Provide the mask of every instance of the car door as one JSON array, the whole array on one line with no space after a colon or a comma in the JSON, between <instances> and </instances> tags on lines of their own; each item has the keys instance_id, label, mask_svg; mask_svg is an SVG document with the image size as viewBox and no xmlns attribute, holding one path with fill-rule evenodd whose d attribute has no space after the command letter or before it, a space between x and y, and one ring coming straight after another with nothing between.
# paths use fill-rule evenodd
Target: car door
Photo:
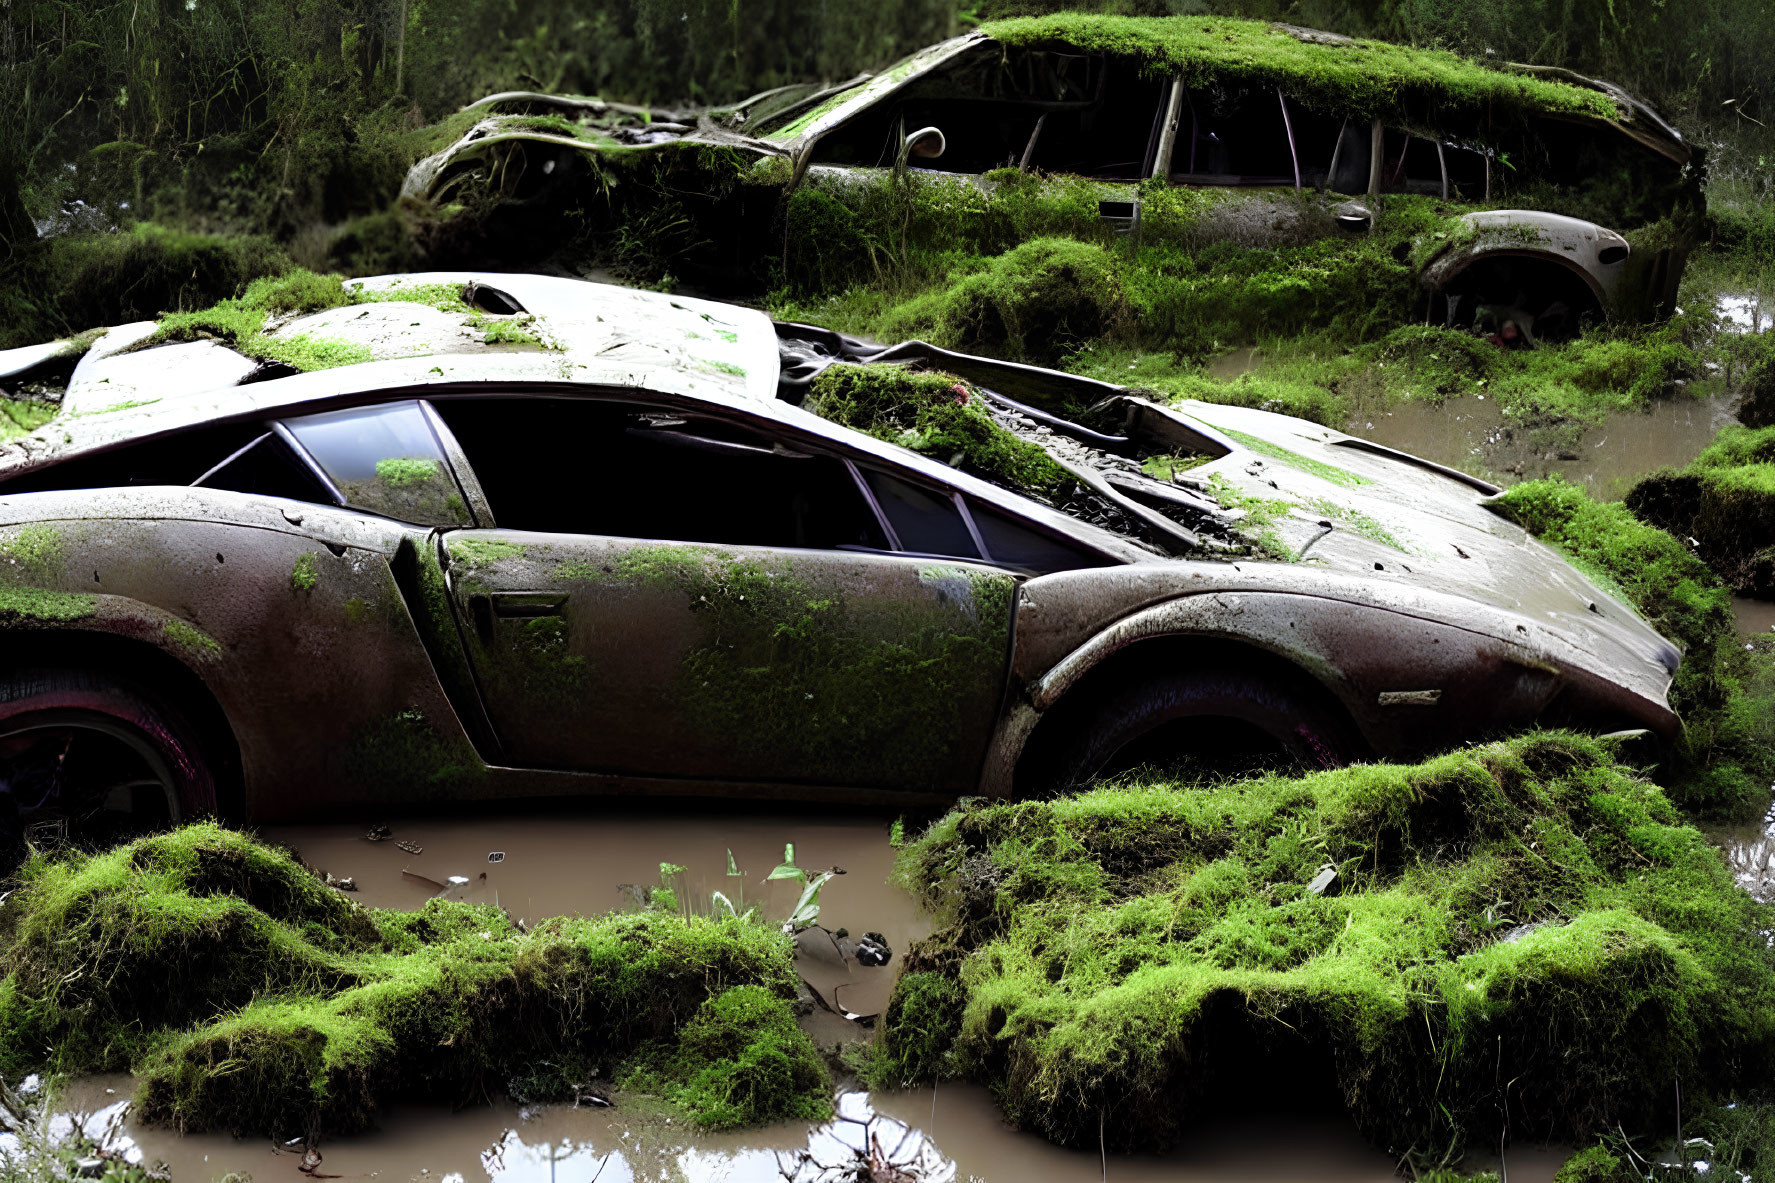
<instances>
[{"instance_id":1,"label":"car door","mask_svg":"<svg viewBox=\"0 0 1775 1183\"><path fill-rule=\"evenodd\" d=\"M969 525L951 495L877 474L872 488L854 466L833 455L804 451L751 427L628 403L582 398L449 399L434 404L464 450L498 528L452 529L441 536L446 581L487 711L507 763L520 766L649 776L961 791L973 785L997 714L1008 663L1014 576L980 562ZM885 526L877 507L884 496L907 519L918 553Z\"/></svg>"}]
</instances>

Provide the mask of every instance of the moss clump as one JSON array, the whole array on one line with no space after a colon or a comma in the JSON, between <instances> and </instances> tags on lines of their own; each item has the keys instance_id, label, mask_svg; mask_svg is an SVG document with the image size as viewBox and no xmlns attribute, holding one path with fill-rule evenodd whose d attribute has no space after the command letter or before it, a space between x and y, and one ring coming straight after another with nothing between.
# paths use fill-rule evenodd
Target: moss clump
<instances>
[{"instance_id":1,"label":"moss clump","mask_svg":"<svg viewBox=\"0 0 1775 1183\"><path fill-rule=\"evenodd\" d=\"M92 615L96 611L97 599L90 594L65 592L53 586L64 581L65 549L61 529L54 525L34 524L0 532L0 617L12 617L27 621L52 624L65 623Z\"/></svg>"},{"instance_id":2,"label":"moss clump","mask_svg":"<svg viewBox=\"0 0 1775 1183\"><path fill-rule=\"evenodd\" d=\"M897 310L890 322L901 336L925 333L967 350L1050 365L1093 340L1114 334L1129 314L1119 263L1100 245L1063 238L1039 238L1017 246L972 272L955 278L945 289L922 296Z\"/></svg>"},{"instance_id":3,"label":"moss clump","mask_svg":"<svg viewBox=\"0 0 1775 1183\"><path fill-rule=\"evenodd\" d=\"M303 593L311 592L319 583L318 556L312 552L306 552L297 557L293 565L290 580L294 592Z\"/></svg>"},{"instance_id":4,"label":"moss clump","mask_svg":"<svg viewBox=\"0 0 1775 1183\"><path fill-rule=\"evenodd\" d=\"M452 539L448 545L448 550L452 559L468 567L486 566L523 557L527 549L524 545L496 539L472 538Z\"/></svg>"},{"instance_id":5,"label":"moss clump","mask_svg":"<svg viewBox=\"0 0 1775 1183\"><path fill-rule=\"evenodd\" d=\"M58 408L48 403L0 398L0 442L26 434L49 422L57 414Z\"/></svg>"},{"instance_id":6,"label":"moss clump","mask_svg":"<svg viewBox=\"0 0 1775 1183\"><path fill-rule=\"evenodd\" d=\"M879 1038L887 1056L910 1076L948 1074L993 1085L1013 1122L1065 1144L1135 1148L1168 1142L1201 1106L1245 1088L1265 1090L1299 1072L1332 1077L1354 1119L1372 1138L1391 1146L1493 1145L1505 1119L1513 1137L1580 1137L1618 1124L1664 1128L1677 1075L1688 1097L1720 1094L1765 1079L1775 1056L1775 964L1762 934L1772 915L1735 886L1717 853L1656 788L1615 763L1608 745L1568 734L1542 732L1409 766L1371 765L1299 777L1182 786L1124 783L1053 801L967 806L942 819L901 854L899 875L949 920L947 928L907 952L908 974ZM923 996L941 997L923 974L945 977L963 1002L952 1039ZM1315 895L1307 886L1327 863L1338 872L1333 893Z\"/></svg>"},{"instance_id":7,"label":"moss clump","mask_svg":"<svg viewBox=\"0 0 1775 1183\"><path fill-rule=\"evenodd\" d=\"M1612 1153L1605 1147L1599 1145L1587 1148L1572 1155L1555 1174L1553 1183L1636 1183L1644 1177L1625 1159Z\"/></svg>"},{"instance_id":8,"label":"moss clump","mask_svg":"<svg viewBox=\"0 0 1775 1183\"><path fill-rule=\"evenodd\" d=\"M1500 497L1498 507L1528 530L1553 545L1599 583L1617 591L1651 623L1686 650L1671 690L1671 706L1684 716L1685 730L1670 771L1672 797L1687 809L1729 815L1763 799L1775 773L1775 650L1765 641L1742 644L1737 635L1728 591L1719 578L1676 537L1639 520L1621 503L1594 503L1581 489L1557 480L1517 484Z\"/></svg>"},{"instance_id":9,"label":"moss clump","mask_svg":"<svg viewBox=\"0 0 1775 1183\"><path fill-rule=\"evenodd\" d=\"M209 659L220 655L222 651L221 644L198 628L183 620L168 620L163 627L163 633L168 642L184 651L191 656L201 659Z\"/></svg>"},{"instance_id":10,"label":"moss clump","mask_svg":"<svg viewBox=\"0 0 1775 1183\"><path fill-rule=\"evenodd\" d=\"M1037 445L1022 439L995 422L983 399L963 381L950 375L914 372L895 365L833 365L813 380L804 406L816 414L1022 492L1049 499L1074 487L1078 481Z\"/></svg>"},{"instance_id":11,"label":"moss clump","mask_svg":"<svg viewBox=\"0 0 1775 1183\"><path fill-rule=\"evenodd\" d=\"M831 1116L831 1107L824 1093L830 1082L818 1052L779 997L761 986L738 986L706 1000L676 1037L643 1051L621 1083L626 1088L663 1095L686 1109L698 1124L708 1129L725 1130L785 1120L821 1121Z\"/></svg>"},{"instance_id":12,"label":"moss clump","mask_svg":"<svg viewBox=\"0 0 1775 1183\"><path fill-rule=\"evenodd\" d=\"M1775 426L1756 429L1729 426L1686 469L1664 469L1643 479L1628 492L1625 503L1639 517L1684 538L1694 538L1700 554L1738 593L1766 598L1775 597Z\"/></svg>"},{"instance_id":13,"label":"moss clump","mask_svg":"<svg viewBox=\"0 0 1775 1183\"><path fill-rule=\"evenodd\" d=\"M0 1061L7 1071L133 1070L144 1116L186 1129L218 1128L281 1135L363 1129L389 1098L459 1100L502 1087L540 1062L616 1064L644 1049L651 1063L702 1065L732 1084L725 1095L713 1077L687 1083L688 1095L730 1123L810 1112L825 1104L826 1078L814 1059L811 1074L793 1041L791 949L781 933L753 923L647 914L548 920L524 934L497 909L434 899L413 913L365 909L326 886L288 855L212 825L198 825L94 855L33 856L6 910L15 938L0 963ZM794 1066L780 1079L778 1053Z\"/></svg>"},{"instance_id":14,"label":"moss clump","mask_svg":"<svg viewBox=\"0 0 1775 1183\"><path fill-rule=\"evenodd\" d=\"M1615 120L1621 114L1604 94L1571 84L1505 73L1450 53L1366 40L1308 41L1271 22L1200 16L1149 18L1069 13L990 22L981 31L1007 44L1030 46L1062 44L1091 52L1135 57L1155 73L1180 74L1190 86L1242 84L1283 89L1302 102L1356 116L1414 117L1422 106L1554 113Z\"/></svg>"}]
</instances>

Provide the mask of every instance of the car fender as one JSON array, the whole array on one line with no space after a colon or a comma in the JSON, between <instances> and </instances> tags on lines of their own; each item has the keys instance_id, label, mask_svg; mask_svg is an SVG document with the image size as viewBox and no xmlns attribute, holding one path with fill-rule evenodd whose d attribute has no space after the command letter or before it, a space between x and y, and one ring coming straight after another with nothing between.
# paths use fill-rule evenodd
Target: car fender
<instances>
[{"instance_id":1,"label":"car fender","mask_svg":"<svg viewBox=\"0 0 1775 1183\"><path fill-rule=\"evenodd\" d=\"M128 489L93 494L47 493L0 499L0 592L0 643L29 634L115 638L151 645L188 669L212 695L238 746L249 819L263 821L339 808L409 804L450 795L485 771L432 666L389 562L401 539L416 532L358 514L288 502L289 522L272 503L220 491ZM280 530L257 520L268 514L279 519Z\"/></svg>"},{"instance_id":2,"label":"car fender","mask_svg":"<svg viewBox=\"0 0 1775 1183\"><path fill-rule=\"evenodd\" d=\"M983 791L994 796L1012 792L1017 760L1042 718L1093 673L1136 646L1203 638L1237 643L1284 659L1308 675L1340 704L1369 746L1380 757L1404 757L1448 747L1474 735L1528 725L1561 705L1570 721L1605 727L1647 726L1669 735L1678 725L1668 708L1635 695L1574 665L1570 655L1536 643L1532 634L1507 640L1508 622L1476 607L1472 628L1338 595L1296 590L1205 589L1146 603L1094 629L1037 674L1023 651L1013 704L1004 714L989 758ZM1019 627L1040 630L1039 607L1021 603ZM1048 636L1030 646L1055 652ZM1178 643L1178 660L1187 661L1187 648Z\"/></svg>"},{"instance_id":3,"label":"car fender","mask_svg":"<svg viewBox=\"0 0 1775 1183\"><path fill-rule=\"evenodd\" d=\"M1581 219L1534 210L1492 210L1462 214L1451 240L1422 267L1419 284L1427 291L1440 291L1476 261L1486 257L1511 256L1544 260L1578 275L1606 311L1613 312L1619 300L1631 250L1625 238L1615 231Z\"/></svg>"}]
</instances>

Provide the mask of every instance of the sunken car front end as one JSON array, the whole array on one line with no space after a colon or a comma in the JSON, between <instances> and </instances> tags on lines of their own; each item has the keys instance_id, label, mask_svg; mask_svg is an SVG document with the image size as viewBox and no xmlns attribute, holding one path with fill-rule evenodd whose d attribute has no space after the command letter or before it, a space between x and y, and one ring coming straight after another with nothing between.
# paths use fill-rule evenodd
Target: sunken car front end
<instances>
[{"instance_id":1,"label":"sunken car front end","mask_svg":"<svg viewBox=\"0 0 1775 1183\"><path fill-rule=\"evenodd\" d=\"M1089 665L1141 640L1183 634L1224 638L1271 651L1296 663L1337 696L1377 755L1422 753L1482 734L1538 723L1601 732L1647 729L1668 740L1681 728L1666 698L1681 653L1632 610L1492 507L1496 486L1306 421L1257 410L1185 401L1167 408L1129 395L1120 400L1127 434L1179 459L1110 478L1128 497L1173 514L1181 491L1219 509L1191 520L1206 545L1228 548L1221 560L1135 565L1113 574L1071 572L1034 582L1021 609L1018 670L1038 711L1056 702ZM1084 643L1075 627L1119 599L1123 614Z\"/></svg>"}]
</instances>

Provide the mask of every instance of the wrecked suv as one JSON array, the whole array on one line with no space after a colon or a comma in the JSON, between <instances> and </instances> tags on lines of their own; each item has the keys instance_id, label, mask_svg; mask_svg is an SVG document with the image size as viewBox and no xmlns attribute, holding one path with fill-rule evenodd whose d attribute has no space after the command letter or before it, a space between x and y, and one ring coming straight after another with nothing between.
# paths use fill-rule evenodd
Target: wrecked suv
<instances>
[{"instance_id":1,"label":"wrecked suv","mask_svg":"<svg viewBox=\"0 0 1775 1183\"><path fill-rule=\"evenodd\" d=\"M1654 320L1671 312L1702 200L1701 154L1645 104L1614 85L1555 68L1480 64L1456 56L1265 22L1203 17L1139 18L1070 14L996 22L833 88L786 87L716 111L659 110L527 91L488 96L459 116L460 136L410 170L403 195L454 216L481 216L488 257L512 258L546 226L619 225L626 245L685 255L671 266L708 287L770 255L800 287L831 288L895 265L908 249L1002 251L1024 234L1063 234L1198 249L1209 242L1261 248L1370 238L1396 198L1424 200L1425 207L1394 215L1406 231L1388 248L1413 271L1419 314L1450 326L1494 328L1512 319L1527 337L1565 338L1602 319ZM1031 184L1047 190L1030 215L994 213L1003 196L1029 205Z\"/></svg>"},{"instance_id":2,"label":"wrecked suv","mask_svg":"<svg viewBox=\"0 0 1775 1183\"><path fill-rule=\"evenodd\" d=\"M1165 407L1100 382L908 344L881 349L735 307L553 277L434 274L352 282L340 307L268 320L251 349L207 337L157 345L153 322L110 329L78 363L57 420L0 446L0 783L18 823L121 825L210 813L261 821L507 797L623 793L922 802L1041 792L1102 771L1230 751L1311 766L1414 753L1531 722L1674 733L1666 692L1680 655L1626 606L1485 506L1493 486L1310 423L1261 411L1188 402ZM295 346L352 362L303 373L259 358Z\"/></svg>"}]
</instances>

